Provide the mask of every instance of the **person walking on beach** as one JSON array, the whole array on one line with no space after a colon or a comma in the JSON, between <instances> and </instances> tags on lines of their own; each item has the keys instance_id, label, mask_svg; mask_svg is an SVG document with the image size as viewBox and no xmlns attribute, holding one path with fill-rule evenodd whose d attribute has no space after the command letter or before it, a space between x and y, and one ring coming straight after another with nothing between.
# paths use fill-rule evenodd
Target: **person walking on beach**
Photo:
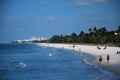
<instances>
[{"instance_id":1,"label":"person walking on beach","mask_svg":"<svg viewBox=\"0 0 120 80\"><path fill-rule=\"evenodd\" d=\"M99 64L102 64L102 56L100 54L99 60Z\"/></svg>"},{"instance_id":2,"label":"person walking on beach","mask_svg":"<svg viewBox=\"0 0 120 80\"><path fill-rule=\"evenodd\" d=\"M106 46L102 49L107 49L107 45L104 45Z\"/></svg>"},{"instance_id":3,"label":"person walking on beach","mask_svg":"<svg viewBox=\"0 0 120 80\"><path fill-rule=\"evenodd\" d=\"M75 45L73 45L73 48L75 48Z\"/></svg>"},{"instance_id":4,"label":"person walking on beach","mask_svg":"<svg viewBox=\"0 0 120 80\"><path fill-rule=\"evenodd\" d=\"M106 59L107 57L107 63L109 63L110 56L109 55L108 53Z\"/></svg>"},{"instance_id":5,"label":"person walking on beach","mask_svg":"<svg viewBox=\"0 0 120 80\"><path fill-rule=\"evenodd\" d=\"M100 50L101 49L100 46L101 45L97 45L97 49Z\"/></svg>"}]
</instances>

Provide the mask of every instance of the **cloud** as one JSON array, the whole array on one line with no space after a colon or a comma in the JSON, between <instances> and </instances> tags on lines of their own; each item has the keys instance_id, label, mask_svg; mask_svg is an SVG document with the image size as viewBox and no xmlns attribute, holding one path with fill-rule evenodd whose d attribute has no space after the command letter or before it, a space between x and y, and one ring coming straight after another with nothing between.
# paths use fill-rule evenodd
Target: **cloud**
<instances>
[{"instance_id":1,"label":"cloud","mask_svg":"<svg viewBox=\"0 0 120 80\"><path fill-rule=\"evenodd\" d=\"M48 15L50 16L45 16L43 20L43 22L53 22L57 19L53 16L52 16Z\"/></svg>"},{"instance_id":2,"label":"cloud","mask_svg":"<svg viewBox=\"0 0 120 80\"><path fill-rule=\"evenodd\" d=\"M12 16L5 16L4 19L6 21L13 21L14 19L14 17Z\"/></svg>"},{"instance_id":3,"label":"cloud","mask_svg":"<svg viewBox=\"0 0 120 80\"><path fill-rule=\"evenodd\" d=\"M55 20L55 17L53 16L46 16L46 20L53 21Z\"/></svg>"},{"instance_id":4,"label":"cloud","mask_svg":"<svg viewBox=\"0 0 120 80\"><path fill-rule=\"evenodd\" d=\"M106 0L74 0L73 2L75 6L88 6L93 5L99 3L104 3L108 1Z\"/></svg>"},{"instance_id":5,"label":"cloud","mask_svg":"<svg viewBox=\"0 0 120 80\"><path fill-rule=\"evenodd\" d=\"M93 2L98 3L104 3L108 0L93 0Z\"/></svg>"},{"instance_id":6,"label":"cloud","mask_svg":"<svg viewBox=\"0 0 120 80\"><path fill-rule=\"evenodd\" d=\"M12 16L4 16L0 17L0 23L2 24L11 23L15 22L15 18Z\"/></svg>"},{"instance_id":7,"label":"cloud","mask_svg":"<svg viewBox=\"0 0 120 80\"><path fill-rule=\"evenodd\" d=\"M75 3L76 6L88 6L92 3L87 2L77 1Z\"/></svg>"},{"instance_id":8,"label":"cloud","mask_svg":"<svg viewBox=\"0 0 120 80\"><path fill-rule=\"evenodd\" d=\"M42 7L46 8L44 7L49 7L49 5L47 4L41 4L38 6Z\"/></svg>"}]
</instances>

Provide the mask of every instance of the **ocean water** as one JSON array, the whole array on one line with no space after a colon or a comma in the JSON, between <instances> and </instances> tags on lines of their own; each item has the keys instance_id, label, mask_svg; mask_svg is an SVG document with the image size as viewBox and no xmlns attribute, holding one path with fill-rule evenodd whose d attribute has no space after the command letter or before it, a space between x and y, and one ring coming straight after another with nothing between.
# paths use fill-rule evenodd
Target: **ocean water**
<instances>
[{"instance_id":1,"label":"ocean water","mask_svg":"<svg viewBox=\"0 0 120 80\"><path fill-rule=\"evenodd\" d=\"M92 56L91 58L91 56L84 53L78 53L74 51L72 51L61 49L52 48L46 47L42 47L35 44L0 44L0 80L120 80L120 77L111 72L108 71L101 68L99 65L91 63Z\"/></svg>"}]
</instances>

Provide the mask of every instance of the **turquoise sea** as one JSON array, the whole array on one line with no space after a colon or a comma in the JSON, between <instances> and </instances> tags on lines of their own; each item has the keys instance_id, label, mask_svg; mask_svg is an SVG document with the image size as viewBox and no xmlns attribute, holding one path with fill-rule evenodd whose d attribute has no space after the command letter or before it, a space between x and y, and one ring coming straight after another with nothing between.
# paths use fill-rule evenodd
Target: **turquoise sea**
<instances>
[{"instance_id":1,"label":"turquoise sea","mask_svg":"<svg viewBox=\"0 0 120 80\"><path fill-rule=\"evenodd\" d=\"M92 56L89 55L84 53L80 53L73 51L61 49L52 48L48 47L43 47L39 46L36 44L0 44L0 80L120 80L120 76L118 76L113 73L106 70L102 69L99 65L91 63Z\"/></svg>"}]
</instances>

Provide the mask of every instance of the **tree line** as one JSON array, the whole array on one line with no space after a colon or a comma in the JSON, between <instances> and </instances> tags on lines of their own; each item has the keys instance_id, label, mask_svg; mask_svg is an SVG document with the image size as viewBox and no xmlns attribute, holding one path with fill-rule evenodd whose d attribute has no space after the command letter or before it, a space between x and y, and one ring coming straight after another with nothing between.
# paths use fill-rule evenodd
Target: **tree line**
<instances>
[{"instance_id":1,"label":"tree line","mask_svg":"<svg viewBox=\"0 0 120 80\"><path fill-rule=\"evenodd\" d=\"M54 35L50 38L49 42L54 43L87 43L102 44L109 44L107 43L118 44L120 47L120 26L118 26L118 29L114 31L109 31L104 27L97 29L96 27L92 28L94 29L90 28L87 30L90 32L86 33L83 31L82 31L78 34L74 33L74 32L70 35L63 35L65 36L61 35Z\"/></svg>"}]
</instances>

